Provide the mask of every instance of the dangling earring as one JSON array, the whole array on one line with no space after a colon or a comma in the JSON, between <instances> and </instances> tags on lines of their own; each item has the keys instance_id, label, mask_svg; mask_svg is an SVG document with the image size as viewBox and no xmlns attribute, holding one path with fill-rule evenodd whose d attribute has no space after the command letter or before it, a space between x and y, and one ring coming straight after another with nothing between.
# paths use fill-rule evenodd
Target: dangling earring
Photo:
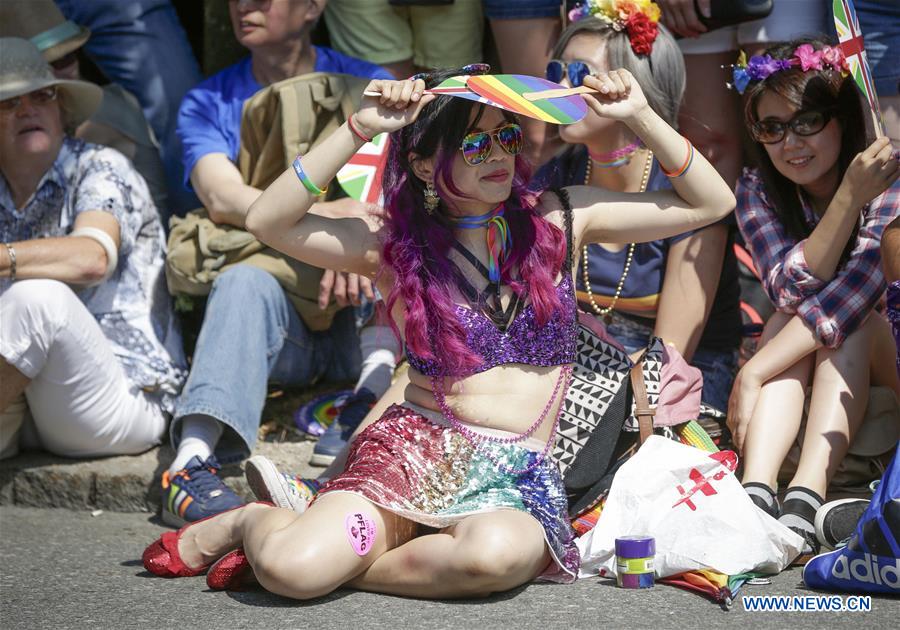
<instances>
[{"instance_id":1,"label":"dangling earring","mask_svg":"<svg viewBox=\"0 0 900 630\"><path fill-rule=\"evenodd\" d=\"M430 216L439 207L440 199L432 182L427 182L424 194L424 203L426 211Z\"/></svg>"}]
</instances>

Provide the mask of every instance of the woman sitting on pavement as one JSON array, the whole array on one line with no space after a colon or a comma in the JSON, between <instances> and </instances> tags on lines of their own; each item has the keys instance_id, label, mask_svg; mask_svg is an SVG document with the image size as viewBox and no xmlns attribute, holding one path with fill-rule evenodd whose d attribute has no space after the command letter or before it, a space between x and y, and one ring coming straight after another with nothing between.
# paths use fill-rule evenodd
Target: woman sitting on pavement
<instances>
[{"instance_id":1,"label":"woman sitting on pavement","mask_svg":"<svg viewBox=\"0 0 900 630\"><path fill-rule=\"evenodd\" d=\"M575 277L580 308L604 320L611 335L633 354L645 349L651 336L661 337L703 373L702 401L724 412L737 366L737 352L741 331L737 268L728 224L721 222L703 229L645 243L589 243L579 252L579 268ZM578 87L585 75L623 66L637 77L653 110L674 128L685 83L684 62L675 41L663 26L655 37L632 35L599 3L589 3L569 15L577 19L562 33L547 69L548 80ZM582 184L628 193L671 189L670 183L653 154L625 124L590 113L578 123L559 127L559 135L570 147L542 168L536 178L545 187Z\"/></svg>"},{"instance_id":2,"label":"woman sitting on pavement","mask_svg":"<svg viewBox=\"0 0 900 630\"><path fill-rule=\"evenodd\" d=\"M226 587L234 574L250 567L260 583L272 592L299 599L319 597L343 585L382 593L431 598L478 596L510 589L538 577L566 582L574 581L579 563L558 468L547 455L555 433L557 413L575 354L577 326L571 255L582 242L653 240L721 220L734 207L732 192L700 154L672 191L630 195L579 186L537 196L527 192L528 172L521 158L521 130L510 113L462 99L423 93L457 72L436 72L416 81L372 81L368 89L382 95L368 98L344 126L287 170L253 203L246 226L264 242L314 265L329 264L375 278L407 346L411 379L403 404L392 406L352 442L345 472L328 481L305 514L255 503L166 534L143 553L146 569L168 577L196 575L218 560L206 580L211 587ZM331 219L306 213L320 190L366 140L381 132L393 132L384 188L387 192L385 217ZM641 90L626 70L584 80L603 94L584 97L596 112L627 123L668 168L677 168L694 149L649 108Z\"/></svg>"},{"instance_id":3,"label":"woman sitting on pavement","mask_svg":"<svg viewBox=\"0 0 900 630\"><path fill-rule=\"evenodd\" d=\"M115 150L73 139L69 134L80 123L87 119L100 103L101 89L89 83L56 79L36 47L25 39L1 38L0 45L0 243L0 413L25 393L39 444L53 453L75 457L139 453L157 444L163 436L172 402L183 382L186 367L163 273L164 241L162 226L145 182L126 158Z\"/></svg>"},{"instance_id":4,"label":"woman sitting on pavement","mask_svg":"<svg viewBox=\"0 0 900 630\"><path fill-rule=\"evenodd\" d=\"M845 455L864 416L870 383L900 390L894 369L890 329L884 317L873 310L886 291L880 263L879 243L885 226L900 213L900 165L885 137L866 147L863 112L857 90L840 51L817 40L802 40L772 47L735 70L735 86L745 94L745 117L750 134L756 142L758 169L746 169L737 186L737 221L776 310L763 332L758 353L739 371L729 403L728 424L744 459L743 483L756 504L807 539L804 556L818 550L813 522L830 480ZM782 508L777 505L775 486L780 466L803 430L799 466L788 487ZM807 387L812 388L806 427L801 429Z\"/></svg>"}]
</instances>

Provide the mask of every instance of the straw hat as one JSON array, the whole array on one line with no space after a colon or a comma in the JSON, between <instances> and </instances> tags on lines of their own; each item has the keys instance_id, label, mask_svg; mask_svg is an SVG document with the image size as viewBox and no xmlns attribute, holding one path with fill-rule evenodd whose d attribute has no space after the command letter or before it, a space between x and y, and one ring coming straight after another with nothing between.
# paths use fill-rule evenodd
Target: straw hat
<instances>
[{"instance_id":1,"label":"straw hat","mask_svg":"<svg viewBox=\"0 0 900 630\"><path fill-rule=\"evenodd\" d=\"M102 90L96 85L82 81L61 80L54 77L49 66L35 45L27 40L18 38L0 38L0 100L6 100L50 86L56 86L64 95L66 113L70 124L77 125L90 117L100 104L102 97Z\"/></svg>"},{"instance_id":2,"label":"straw hat","mask_svg":"<svg viewBox=\"0 0 900 630\"><path fill-rule=\"evenodd\" d=\"M52 0L0 0L0 37L13 37L29 39L35 44L49 63L59 59L83 46L90 36L89 30L66 19Z\"/></svg>"}]
</instances>

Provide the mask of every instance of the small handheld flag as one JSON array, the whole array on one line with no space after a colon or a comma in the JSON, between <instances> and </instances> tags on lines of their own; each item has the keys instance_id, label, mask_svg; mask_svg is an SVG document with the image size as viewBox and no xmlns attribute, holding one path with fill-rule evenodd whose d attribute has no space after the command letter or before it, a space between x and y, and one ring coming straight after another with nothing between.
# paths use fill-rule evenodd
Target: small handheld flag
<instances>
[{"instance_id":1,"label":"small handheld flag","mask_svg":"<svg viewBox=\"0 0 900 630\"><path fill-rule=\"evenodd\" d=\"M868 63L862 35L852 0L833 0L833 6L834 20L841 48L847 61L851 74L859 88L864 94L873 113L873 120L877 135L881 136L886 135L881 111Z\"/></svg>"}]
</instances>

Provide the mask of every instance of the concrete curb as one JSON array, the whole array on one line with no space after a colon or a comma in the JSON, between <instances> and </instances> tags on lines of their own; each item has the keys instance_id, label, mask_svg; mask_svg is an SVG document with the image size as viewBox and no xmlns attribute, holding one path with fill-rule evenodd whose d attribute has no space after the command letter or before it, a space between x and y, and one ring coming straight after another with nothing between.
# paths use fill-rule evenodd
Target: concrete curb
<instances>
[{"instance_id":1,"label":"concrete curb","mask_svg":"<svg viewBox=\"0 0 900 630\"><path fill-rule=\"evenodd\" d=\"M167 446L156 448L139 455L83 460L68 459L41 452L25 452L15 457L0 461L0 504L46 508L65 508L77 510L100 509L115 512L158 512L160 504L160 480L162 472L174 456L173 450ZM281 470L316 478L324 469L308 465L315 442L268 443L260 442L253 454L268 456ZM253 497L244 478L242 463L223 467L220 473L227 484L248 501Z\"/></svg>"}]
</instances>

